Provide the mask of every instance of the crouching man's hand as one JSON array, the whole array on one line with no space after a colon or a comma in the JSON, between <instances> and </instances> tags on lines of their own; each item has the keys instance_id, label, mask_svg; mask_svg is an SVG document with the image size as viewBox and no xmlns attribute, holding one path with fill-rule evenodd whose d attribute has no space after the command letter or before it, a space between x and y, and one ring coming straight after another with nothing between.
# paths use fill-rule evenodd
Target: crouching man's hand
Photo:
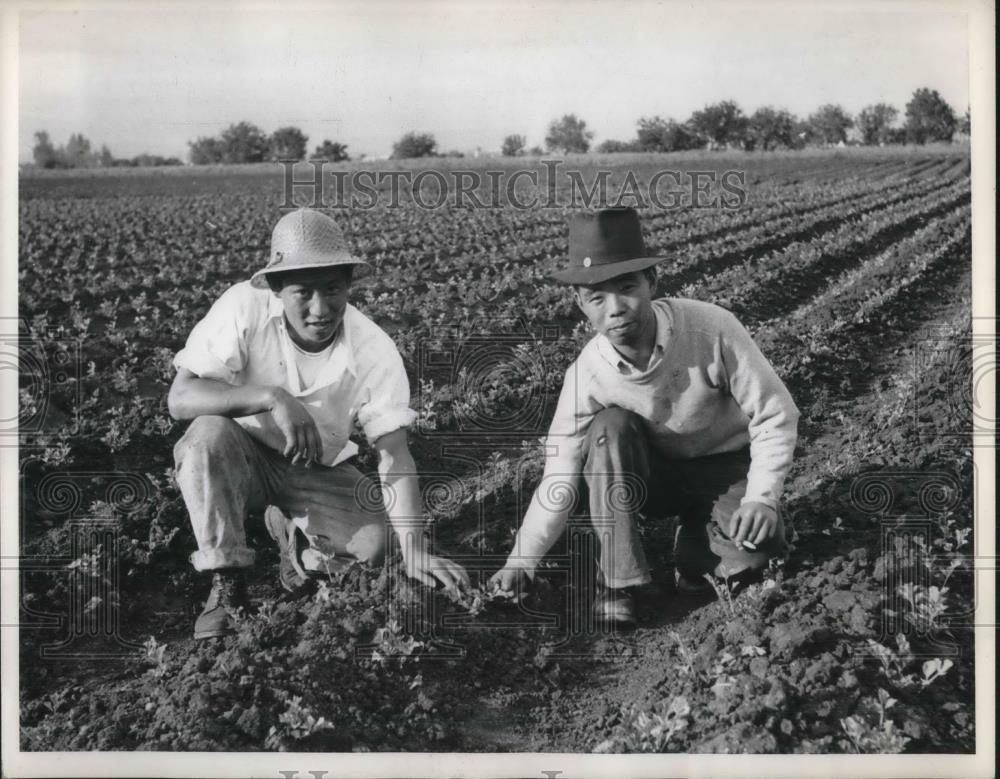
<instances>
[{"instance_id":1,"label":"crouching man's hand","mask_svg":"<svg viewBox=\"0 0 1000 779\"><path fill-rule=\"evenodd\" d=\"M321 437L315 421L302 402L280 387L274 387L273 392L273 401L269 407L275 423L283 435L286 443L282 453L286 458L290 458L292 465L300 462L308 466L321 462L323 447Z\"/></svg>"},{"instance_id":2,"label":"crouching man's hand","mask_svg":"<svg viewBox=\"0 0 1000 779\"><path fill-rule=\"evenodd\" d=\"M470 581L467 573L461 565L444 557L430 554L425 545L409 554L404 554L404 563L409 576L433 588L439 582L447 589L456 589L460 587L470 587Z\"/></svg>"},{"instance_id":3,"label":"crouching man's hand","mask_svg":"<svg viewBox=\"0 0 1000 779\"><path fill-rule=\"evenodd\" d=\"M523 591L531 579L524 568L514 565L508 563L505 567L495 573L489 580L489 586L491 590L497 590L501 593L513 596Z\"/></svg>"},{"instance_id":4,"label":"crouching man's hand","mask_svg":"<svg viewBox=\"0 0 1000 779\"><path fill-rule=\"evenodd\" d=\"M755 546L759 545L765 541L782 535L781 519L776 510L765 504L758 502L748 501L739 507L734 513L731 519L729 531L730 535L737 547L742 547L744 541L750 542Z\"/></svg>"},{"instance_id":5,"label":"crouching man's hand","mask_svg":"<svg viewBox=\"0 0 1000 779\"><path fill-rule=\"evenodd\" d=\"M407 575L433 588L439 581L447 590L470 585L469 578L462 566L446 558L430 554L430 542L420 519L423 515L415 463L408 447L405 428L400 428L378 438L374 443L379 455L378 469L386 502L386 511L399 539Z\"/></svg>"}]
</instances>

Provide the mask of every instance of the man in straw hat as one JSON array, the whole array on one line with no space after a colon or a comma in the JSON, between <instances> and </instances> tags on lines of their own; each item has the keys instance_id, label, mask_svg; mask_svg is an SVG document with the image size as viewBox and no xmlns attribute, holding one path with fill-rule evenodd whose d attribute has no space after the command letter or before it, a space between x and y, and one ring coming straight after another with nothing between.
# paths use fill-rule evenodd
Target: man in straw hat
<instances>
[{"instance_id":1,"label":"man in straw hat","mask_svg":"<svg viewBox=\"0 0 1000 779\"><path fill-rule=\"evenodd\" d=\"M677 298L653 299L656 265L664 258L648 256L634 208L610 208L574 216L569 227L569 266L553 275L557 282L574 286L575 301L596 333L568 370L549 432L544 477L530 504L507 563L491 580L502 591L514 591L524 583L559 535L584 486L599 545L600 585L594 608L599 620L626 626L635 623L634 593L652 580L636 528L639 516L679 516L675 547L675 576L680 591L708 586L705 573L725 579L747 579L786 549L778 502L796 442L798 411L783 383L734 315L713 304Z\"/></svg>"},{"instance_id":2,"label":"man in straw hat","mask_svg":"<svg viewBox=\"0 0 1000 779\"><path fill-rule=\"evenodd\" d=\"M407 574L427 584L454 587L469 580L458 564L430 554L420 520L422 513L414 463L408 448L406 430L414 420L404 363L389 335L347 302L352 278L368 264L352 256L336 221L316 210L301 209L283 216L273 229L268 266L225 291L194 329L173 363L178 370L167 400L173 418L193 421L174 449L177 479L195 531L199 549L190 557L197 570L214 572L211 594L195 625L196 640L233 633L231 612L247 604L243 571L254 563L254 553L247 545L244 524L248 512L264 511L267 528L282 550L280 581L291 592L302 586L310 575L340 571L352 563L379 564L384 556L386 515L400 538ZM348 437L359 428L377 450L386 503L373 499L363 474L350 462L358 447Z\"/></svg>"}]
</instances>

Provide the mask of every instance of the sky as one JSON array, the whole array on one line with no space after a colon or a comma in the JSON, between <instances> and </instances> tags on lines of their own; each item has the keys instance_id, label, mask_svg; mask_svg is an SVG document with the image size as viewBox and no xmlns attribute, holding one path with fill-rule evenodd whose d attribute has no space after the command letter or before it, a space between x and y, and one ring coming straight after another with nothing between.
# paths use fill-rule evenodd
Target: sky
<instances>
[{"instance_id":1,"label":"sky","mask_svg":"<svg viewBox=\"0 0 1000 779\"><path fill-rule=\"evenodd\" d=\"M94 10L22 10L19 31L19 158L29 162L35 131L46 130L57 146L77 131L122 157L146 153L187 157L187 142L247 119L268 132L285 125L298 125L309 137L310 149L326 138L347 144L351 155L386 156L404 131L432 132L441 151L497 151L507 134L522 133L530 146L543 144L547 123L568 112L582 117L600 140L633 138L639 117L657 115L682 120L709 103L734 98L748 114L761 105L784 107L803 117L823 103L839 103L853 113L880 100L903 109L916 87L935 88L961 115L969 103L966 17L959 4L740 2L460 2L369 0L365 3L176 5L106 3Z\"/></svg>"}]
</instances>

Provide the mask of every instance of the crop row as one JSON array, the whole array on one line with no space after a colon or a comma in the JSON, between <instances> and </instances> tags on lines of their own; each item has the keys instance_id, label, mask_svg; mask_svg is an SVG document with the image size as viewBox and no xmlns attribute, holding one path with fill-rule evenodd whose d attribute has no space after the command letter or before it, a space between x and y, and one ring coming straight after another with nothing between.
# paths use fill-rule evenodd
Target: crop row
<instances>
[{"instance_id":1,"label":"crop row","mask_svg":"<svg viewBox=\"0 0 1000 779\"><path fill-rule=\"evenodd\" d=\"M782 250L758 259L749 275L745 267L734 267L715 275L704 278L682 290L681 296L710 300L733 310L743 321L750 323L764 316L779 316L816 292L817 288L832 275L861 263L897 241L915 228L969 200L968 187L958 184L923 199L908 202L899 207L867 213L844 223L835 230L806 241L792 243Z\"/></svg>"},{"instance_id":2,"label":"crop row","mask_svg":"<svg viewBox=\"0 0 1000 779\"><path fill-rule=\"evenodd\" d=\"M500 262L496 264L470 263L440 282L431 279L404 286L401 268L385 268L376 285L365 292L367 305L385 321L401 323L407 331L407 339L424 338L429 331L449 326L464 332L476 332L485 327L502 328L504 322L540 323L553 321L564 326L575 318L572 300L566 291L547 284L543 267ZM811 220L781 219L755 226L726 238L702 244L694 244L678 252L662 269L663 287L675 290L683 279L702 276L708 268L736 267L724 280L725 284L747 276L745 264L786 247L802 248L799 238L806 237L817 243L828 240L815 234L837 224L841 233L854 233L858 221L867 214L870 224L879 229L897 222L899 210L904 204L918 213L929 206L920 196L930 194L935 205L966 185L962 182L944 191L930 186L870 195L814 214ZM525 297L532 299L534 306L524 307ZM911 217L910 211L903 211L903 220Z\"/></svg>"},{"instance_id":3,"label":"crop row","mask_svg":"<svg viewBox=\"0 0 1000 779\"><path fill-rule=\"evenodd\" d=\"M159 260L187 261L196 258L238 257L247 253L264 256L271 214L277 209L276 193L245 193L218 198L180 195L158 204L156 198L33 199L22 205L21 239L23 268L36 272L35 260L41 259L67 269L128 271L129 266L156 267ZM565 214L560 211L474 210L429 212L413 209L381 209L371 213L340 214L360 253L380 267L386 262L444 274L476 257L503 252L525 262L562 255L565 245ZM755 186L750 200L739 213L712 213L713 209L688 209L649 216L646 227L655 245L694 239L700 232L699 224L706 223L711 234L784 213L790 217L880 189L863 177L854 182L838 182L826 187L808 181L801 185ZM44 229L46 225L68 224L74 229ZM951 164L947 159L929 163L936 166ZM828 203L821 196L828 191L834 195ZM693 224L693 233L682 228Z\"/></svg>"},{"instance_id":4,"label":"crop row","mask_svg":"<svg viewBox=\"0 0 1000 779\"><path fill-rule=\"evenodd\" d=\"M699 272L699 246L707 253L723 249L734 243L745 243L748 235L765 236L780 235L795 227L802 231L817 229L870 204L890 205L913 194L923 194L952 182L960 172L948 161L935 161L934 165L950 169L948 174L931 181L921 179L885 182L873 187L870 181L838 182L828 188L813 186L768 188L764 191L753 190L747 203L738 209L688 208L644 216L643 228L651 251L672 255L672 266L687 276ZM562 216L558 221L556 232L543 240L518 244L518 253L509 259L516 264L538 264L562 257L566 250L565 224ZM455 267L440 263L435 266L439 276L458 270L470 260L467 256Z\"/></svg>"}]
</instances>

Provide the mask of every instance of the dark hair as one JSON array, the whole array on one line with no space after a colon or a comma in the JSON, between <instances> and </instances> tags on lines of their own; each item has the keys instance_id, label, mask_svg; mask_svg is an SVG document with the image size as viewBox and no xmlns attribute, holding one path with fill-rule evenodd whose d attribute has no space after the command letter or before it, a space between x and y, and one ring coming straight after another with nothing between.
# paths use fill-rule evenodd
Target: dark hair
<instances>
[{"instance_id":1,"label":"dark hair","mask_svg":"<svg viewBox=\"0 0 1000 779\"><path fill-rule=\"evenodd\" d=\"M265 278L271 290L278 294L284 286L292 282L293 277L305 271L298 269L291 269L266 274ZM348 284L352 281L354 265L341 265L339 266L331 266L330 270L333 270L343 277Z\"/></svg>"}]
</instances>

